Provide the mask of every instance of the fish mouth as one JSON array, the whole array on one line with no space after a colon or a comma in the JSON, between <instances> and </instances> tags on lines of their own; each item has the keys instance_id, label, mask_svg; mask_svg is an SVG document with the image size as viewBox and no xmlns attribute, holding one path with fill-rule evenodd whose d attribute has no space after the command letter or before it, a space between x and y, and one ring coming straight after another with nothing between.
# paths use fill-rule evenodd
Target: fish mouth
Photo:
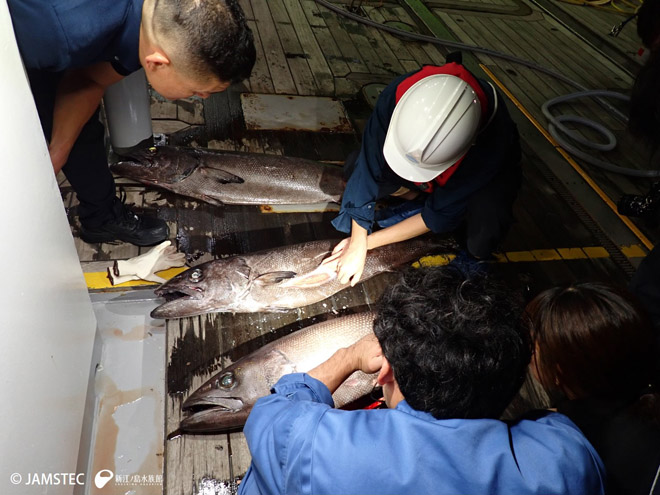
<instances>
[{"instance_id":1,"label":"fish mouth","mask_svg":"<svg viewBox=\"0 0 660 495\"><path fill-rule=\"evenodd\" d=\"M216 412L236 412L241 410L244 406L243 401L238 397L205 398L195 398L191 397L182 404L182 410L190 413L191 414L212 410Z\"/></svg>"},{"instance_id":2,"label":"fish mouth","mask_svg":"<svg viewBox=\"0 0 660 495\"><path fill-rule=\"evenodd\" d=\"M162 286L154 291L157 296L165 298L166 302L169 302L182 299L193 300L198 300L203 299L204 295L203 288L187 286L177 287L170 287Z\"/></svg>"},{"instance_id":3,"label":"fish mouth","mask_svg":"<svg viewBox=\"0 0 660 495\"><path fill-rule=\"evenodd\" d=\"M247 417L247 412L241 399L234 397L226 397L215 399L189 399L183 403L182 409L186 415L182 420L180 426L181 430L189 432L195 432L206 433L225 431L241 428Z\"/></svg>"},{"instance_id":4,"label":"fish mouth","mask_svg":"<svg viewBox=\"0 0 660 495\"><path fill-rule=\"evenodd\" d=\"M209 311L203 308L204 304L204 291L200 288L186 286L180 287L168 287L164 285L153 291L157 296L165 298L165 302L151 311L151 318L178 318L199 315Z\"/></svg>"}]
</instances>

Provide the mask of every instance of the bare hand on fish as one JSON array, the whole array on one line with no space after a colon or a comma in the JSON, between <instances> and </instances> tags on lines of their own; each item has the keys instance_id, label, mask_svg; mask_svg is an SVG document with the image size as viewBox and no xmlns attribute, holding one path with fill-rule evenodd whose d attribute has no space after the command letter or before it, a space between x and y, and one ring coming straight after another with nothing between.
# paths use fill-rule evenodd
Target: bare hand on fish
<instances>
[{"instance_id":1,"label":"bare hand on fish","mask_svg":"<svg viewBox=\"0 0 660 495\"><path fill-rule=\"evenodd\" d=\"M363 242L361 238L353 239L352 237L343 239L333 250L332 254L323 261L321 265L328 264L334 264L339 282L343 284L350 282L351 287L355 286L360 280L365 266L367 251L366 237Z\"/></svg>"},{"instance_id":2,"label":"bare hand on fish","mask_svg":"<svg viewBox=\"0 0 660 495\"><path fill-rule=\"evenodd\" d=\"M381 348L374 334L372 334L366 336L349 346L338 350L327 360L317 366L308 372L309 375L325 384L331 393L334 393L346 380L350 376L356 371L360 371L367 374L373 374L377 372L381 369L383 357Z\"/></svg>"},{"instance_id":3,"label":"bare hand on fish","mask_svg":"<svg viewBox=\"0 0 660 495\"><path fill-rule=\"evenodd\" d=\"M381 347L375 334L370 334L365 336L347 349L354 355L355 370L360 370L367 374L371 374L380 371L383 359L383 355Z\"/></svg>"}]
</instances>

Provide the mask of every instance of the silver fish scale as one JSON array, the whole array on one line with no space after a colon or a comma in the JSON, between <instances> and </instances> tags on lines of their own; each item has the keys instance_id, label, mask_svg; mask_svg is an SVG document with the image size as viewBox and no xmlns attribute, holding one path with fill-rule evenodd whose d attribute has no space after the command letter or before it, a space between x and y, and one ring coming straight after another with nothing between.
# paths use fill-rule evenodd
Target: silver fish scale
<instances>
[{"instance_id":1,"label":"silver fish scale","mask_svg":"<svg viewBox=\"0 0 660 495\"><path fill-rule=\"evenodd\" d=\"M271 343L255 353L260 354L275 350L293 364L297 372L307 372L329 359L339 349L348 347L366 335L373 332L373 323L376 312L364 312L336 318L309 326ZM340 407L365 395L373 389L376 376L356 371L333 395L336 407ZM272 381L276 381L283 374L278 372ZM269 388L275 383L268 383Z\"/></svg>"},{"instance_id":2,"label":"silver fish scale","mask_svg":"<svg viewBox=\"0 0 660 495\"><path fill-rule=\"evenodd\" d=\"M238 255L205 263L176 276L156 290L157 295L165 295L183 291L190 293L189 285L195 286L194 296L177 298L164 303L151 312L153 318L176 318L214 312L250 313L264 311L277 311L297 308L322 301L350 285L338 282L335 273L327 274L327 280L323 282L323 273L317 285L304 286L306 275L314 272L321 262L331 251L337 240L325 240L298 244L252 254ZM382 272L390 271L401 265L411 262L442 248L454 248L454 241L417 238L371 250L368 254L361 280L366 280ZM200 270L202 274L199 286L190 280L191 270ZM292 273L296 275L292 281L288 278Z\"/></svg>"},{"instance_id":3,"label":"silver fish scale","mask_svg":"<svg viewBox=\"0 0 660 495\"><path fill-rule=\"evenodd\" d=\"M295 308L321 301L343 289L349 287L350 283L342 284L336 278L316 287L303 288L295 287L281 287L277 285L253 285L245 302L251 309L246 307L243 311L256 311ZM260 259L245 259L252 268L254 278L269 271L291 271L301 275L316 268L322 259L330 253L334 242L317 241L299 245L289 246L272 252ZM431 251L438 244L430 243L428 239L414 239L385 246L370 251L366 259L365 266L361 279L363 281L385 271L389 271L398 266L415 260Z\"/></svg>"},{"instance_id":4,"label":"silver fish scale","mask_svg":"<svg viewBox=\"0 0 660 495\"><path fill-rule=\"evenodd\" d=\"M203 194L226 204L304 204L324 202L338 202L343 186L341 180L341 168L328 166L309 160L273 155L223 155L220 164L214 154L204 153L202 160L202 165L187 178L172 187L175 192L187 195ZM215 169L231 173L243 179L244 183L234 183L218 184Z\"/></svg>"},{"instance_id":5,"label":"silver fish scale","mask_svg":"<svg viewBox=\"0 0 660 495\"><path fill-rule=\"evenodd\" d=\"M183 404L184 409L201 405L220 406L194 412L182 420L182 428L186 431L200 431L213 432L242 426L255 402L261 397L268 395L270 388L285 374L296 372L307 372L329 359L337 350L348 347L373 331L374 312L364 312L336 318L309 326L279 339L238 360L215 375L192 394ZM377 374L368 375L359 371L352 374L336 391L333 397L336 407L341 407L370 393L376 385ZM226 390L214 385L228 373L233 373L235 383L233 388ZM243 407L235 409L239 400Z\"/></svg>"}]
</instances>

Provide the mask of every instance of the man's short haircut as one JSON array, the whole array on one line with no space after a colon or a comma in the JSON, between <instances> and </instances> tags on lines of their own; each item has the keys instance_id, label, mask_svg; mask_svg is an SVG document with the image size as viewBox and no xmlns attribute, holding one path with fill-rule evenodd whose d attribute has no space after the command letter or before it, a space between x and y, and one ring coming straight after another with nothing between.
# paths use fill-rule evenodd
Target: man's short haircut
<instances>
[{"instance_id":1,"label":"man's short haircut","mask_svg":"<svg viewBox=\"0 0 660 495\"><path fill-rule=\"evenodd\" d=\"M389 288L382 297L374 328L385 355L391 365L400 390L411 407L431 414L437 419L460 418L498 418L521 387L525 377L531 354L528 334L521 322L521 305L510 289L487 275L467 275L455 267L450 265L406 270L403 274L401 281Z\"/></svg>"},{"instance_id":2,"label":"man's short haircut","mask_svg":"<svg viewBox=\"0 0 660 495\"><path fill-rule=\"evenodd\" d=\"M163 45L176 64L182 66L193 75L200 77L214 76L225 82L239 82L249 77L256 59L256 52L252 33L246 22L244 13L236 0L156 0L153 17L153 30L159 43Z\"/></svg>"}]
</instances>

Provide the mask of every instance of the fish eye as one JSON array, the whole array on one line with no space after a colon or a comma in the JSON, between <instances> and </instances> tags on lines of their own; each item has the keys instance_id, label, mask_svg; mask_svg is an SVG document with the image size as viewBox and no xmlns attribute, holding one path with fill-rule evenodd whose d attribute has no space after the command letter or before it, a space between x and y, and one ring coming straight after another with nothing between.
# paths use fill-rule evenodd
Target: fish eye
<instances>
[{"instance_id":1,"label":"fish eye","mask_svg":"<svg viewBox=\"0 0 660 495\"><path fill-rule=\"evenodd\" d=\"M190 274L190 279L194 282L199 282L203 277L203 273L201 269L194 269Z\"/></svg>"},{"instance_id":2,"label":"fish eye","mask_svg":"<svg viewBox=\"0 0 660 495\"><path fill-rule=\"evenodd\" d=\"M235 384L235 378L232 372L229 372L224 374L219 378L215 381L216 388L231 389Z\"/></svg>"}]
</instances>

